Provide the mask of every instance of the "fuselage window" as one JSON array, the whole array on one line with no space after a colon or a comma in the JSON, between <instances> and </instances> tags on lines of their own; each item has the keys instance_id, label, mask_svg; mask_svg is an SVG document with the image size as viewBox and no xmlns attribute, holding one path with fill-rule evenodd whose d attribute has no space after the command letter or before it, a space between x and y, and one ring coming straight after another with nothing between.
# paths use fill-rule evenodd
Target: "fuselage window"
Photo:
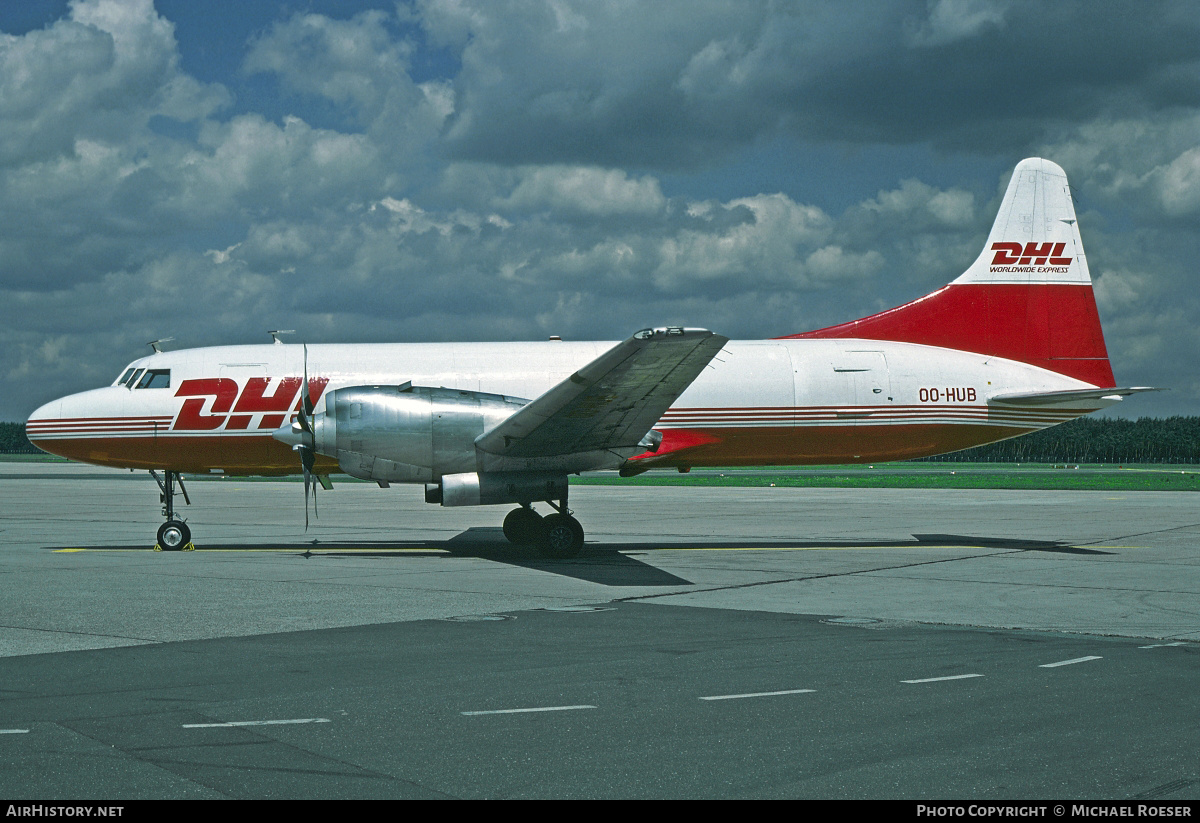
<instances>
[{"instance_id":1,"label":"fuselage window","mask_svg":"<svg viewBox=\"0 0 1200 823\"><path fill-rule=\"evenodd\" d=\"M170 385L170 370L147 370L135 387L139 389L168 388Z\"/></svg>"},{"instance_id":2,"label":"fuselage window","mask_svg":"<svg viewBox=\"0 0 1200 823\"><path fill-rule=\"evenodd\" d=\"M131 367L124 372L115 385L120 386L124 386L130 379L136 370L135 368Z\"/></svg>"}]
</instances>

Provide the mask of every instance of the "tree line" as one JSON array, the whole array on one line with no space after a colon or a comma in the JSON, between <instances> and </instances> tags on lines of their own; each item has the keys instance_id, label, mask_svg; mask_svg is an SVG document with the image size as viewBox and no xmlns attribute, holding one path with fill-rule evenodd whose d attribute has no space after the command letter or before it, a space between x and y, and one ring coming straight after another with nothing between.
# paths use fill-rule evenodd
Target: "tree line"
<instances>
[{"instance_id":1,"label":"tree line","mask_svg":"<svg viewBox=\"0 0 1200 823\"><path fill-rule=\"evenodd\" d=\"M1111 418L1082 417L1057 426L1012 439L923 460L930 461L1029 463L1200 463L1200 416L1177 416L1165 418L1141 418L1134 420Z\"/></svg>"},{"instance_id":2,"label":"tree line","mask_svg":"<svg viewBox=\"0 0 1200 823\"><path fill-rule=\"evenodd\" d=\"M0 423L0 453L13 454L31 454L38 453L41 451L31 444L25 434L24 423L6 423Z\"/></svg>"},{"instance_id":3,"label":"tree line","mask_svg":"<svg viewBox=\"0 0 1200 823\"><path fill-rule=\"evenodd\" d=\"M1033 463L1200 463L1200 416L1177 416L1165 418L1140 418L1136 420L1084 417L1021 437L923 460L938 461ZM22 423L0 423L0 453L32 454L40 451L29 442Z\"/></svg>"}]
</instances>

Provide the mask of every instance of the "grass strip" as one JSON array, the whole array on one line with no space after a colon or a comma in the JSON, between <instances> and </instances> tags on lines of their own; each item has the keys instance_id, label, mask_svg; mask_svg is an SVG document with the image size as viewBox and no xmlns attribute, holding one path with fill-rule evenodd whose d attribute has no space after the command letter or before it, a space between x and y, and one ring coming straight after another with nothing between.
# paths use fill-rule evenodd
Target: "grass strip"
<instances>
[{"instance_id":1,"label":"grass strip","mask_svg":"<svg viewBox=\"0 0 1200 823\"><path fill-rule=\"evenodd\" d=\"M751 487L946 489L1074 490L1105 491L1200 491L1200 473L1182 473L1117 471L1110 473L1033 472L1017 474L979 472L953 473L864 473L854 472L795 475L737 474L723 476L653 475L649 474L628 478L608 476L587 476L570 479L573 485Z\"/></svg>"}]
</instances>

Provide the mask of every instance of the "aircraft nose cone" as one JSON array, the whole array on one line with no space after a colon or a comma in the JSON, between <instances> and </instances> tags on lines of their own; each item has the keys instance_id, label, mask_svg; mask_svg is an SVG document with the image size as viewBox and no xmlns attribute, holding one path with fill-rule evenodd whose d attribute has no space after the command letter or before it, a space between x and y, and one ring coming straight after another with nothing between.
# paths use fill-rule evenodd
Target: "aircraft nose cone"
<instances>
[{"instance_id":1,"label":"aircraft nose cone","mask_svg":"<svg viewBox=\"0 0 1200 823\"><path fill-rule=\"evenodd\" d=\"M52 401L41 406L31 413L28 418L27 424L31 422L38 423L48 420L60 417L60 412L62 403L61 399Z\"/></svg>"},{"instance_id":2,"label":"aircraft nose cone","mask_svg":"<svg viewBox=\"0 0 1200 823\"><path fill-rule=\"evenodd\" d=\"M41 440L44 442L46 436L52 434L58 427L58 422L62 417L62 399L44 404L31 413L25 424L26 437L32 442L45 450L37 441Z\"/></svg>"}]
</instances>

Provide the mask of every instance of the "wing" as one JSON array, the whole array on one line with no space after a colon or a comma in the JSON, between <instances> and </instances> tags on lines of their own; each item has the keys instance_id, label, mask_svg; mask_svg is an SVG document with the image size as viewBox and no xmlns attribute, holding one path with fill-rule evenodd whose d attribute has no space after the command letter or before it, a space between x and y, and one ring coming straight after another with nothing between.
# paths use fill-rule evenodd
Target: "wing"
<instances>
[{"instance_id":1,"label":"wing","mask_svg":"<svg viewBox=\"0 0 1200 823\"><path fill-rule=\"evenodd\" d=\"M495 457L532 460L601 451L622 450L624 456L646 450L639 444L674 401L704 369L728 339L704 329L660 328L641 330L585 366L476 439L478 449Z\"/></svg>"}]
</instances>

